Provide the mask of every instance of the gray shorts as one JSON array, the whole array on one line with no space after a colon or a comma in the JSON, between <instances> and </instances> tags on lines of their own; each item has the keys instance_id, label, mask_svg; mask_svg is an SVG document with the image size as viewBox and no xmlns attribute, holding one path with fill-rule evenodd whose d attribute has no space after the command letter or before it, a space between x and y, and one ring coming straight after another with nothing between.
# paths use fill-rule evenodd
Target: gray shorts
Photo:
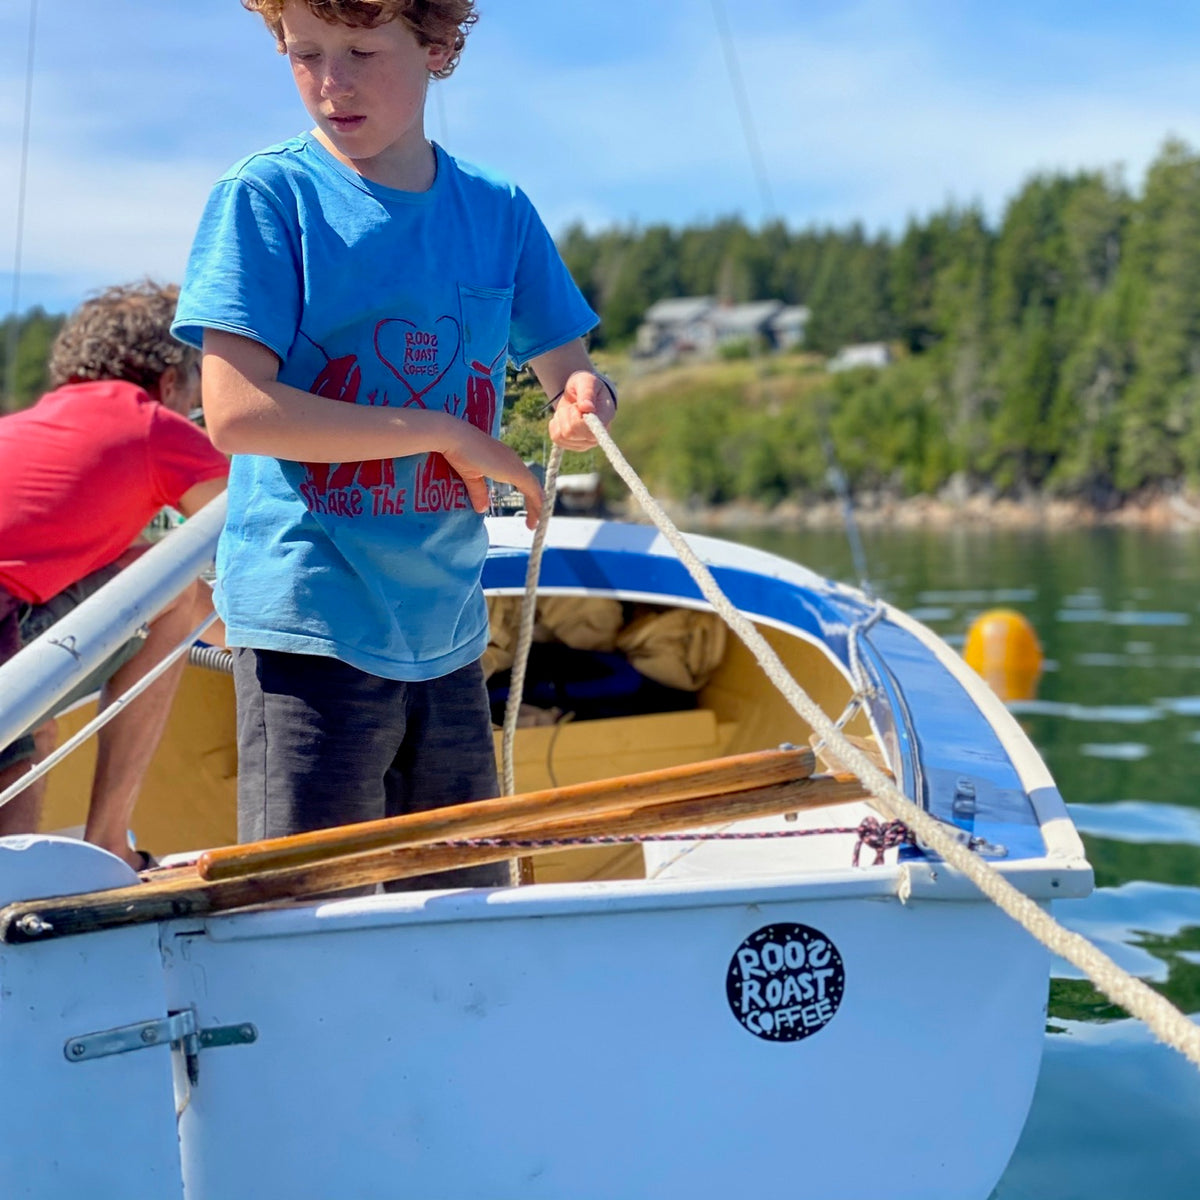
<instances>
[{"instance_id":1,"label":"gray shorts","mask_svg":"<svg viewBox=\"0 0 1200 1200\"><path fill-rule=\"evenodd\" d=\"M406 814L499 795L489 704L481 667L477 662L441 678L418 682L395 681L364 673L335 658L255 649L233 649L239 749L238 796L239 838L243 842ZM426 875L388 885L396 889L508 886L512 881L510 864L503 862Z\"/></svg>"},{"instance_id":2,"label":"gray shorts","mask_svg":"<svg viewBox=\"0 0 1200 1200\"><path fill-rule=\"evenodd\" d=\"M42 604L20 603L15 615L17 646L7 645L0 654L0 661L5 661L15 652L31 643L116 576L122 568L113 564L88 575ZM81 680L53 707L47 717L57 716L80 700L101 688L121 666L134 657L145 643L143 638L134 636L125 643L97 668ZM32 727L0 752L0 770L33 758L35 751Z\"/></svg>"}]
</instances>

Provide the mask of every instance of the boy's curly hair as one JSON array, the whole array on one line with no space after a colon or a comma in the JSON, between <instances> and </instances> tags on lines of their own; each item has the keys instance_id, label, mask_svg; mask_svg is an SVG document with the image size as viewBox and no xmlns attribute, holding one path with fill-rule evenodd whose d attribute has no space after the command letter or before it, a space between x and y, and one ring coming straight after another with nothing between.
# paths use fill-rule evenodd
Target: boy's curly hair
<instances>
[{"instance_id":1,"label":"boy's curly hair","mask_svg":"<svg viewBox=\"0 0 1200 1200\"><path fill-rule=\"evenodd\" d=\"M370 28L398 19L412 31L421 46L434 44L451 47L452 53L444 68L432 73L438 78L447 78L457 66L469 29L479 19L473 0L302 0L314 15L329 23ZM282 52L284 48L282 24L282 16L287 0L242 0L244 8L261 15Z\"/></svg>"},{"instance_id":2,"label":"boy's curly hair","mask_svg":"<svg viewBox=\"0 0 1200 1200\"><path fill-rule=\"evenodd\" d=\"M180 292L177 285L161 285L146 280L136 283L114 286L87 298L62 327L52 345L48 367L49 382L52 389L69 384L100 380L125 380L156 394L160 379L169 367L186 368L199 359L196 351L173 338L169 332Z\"/></svg>"}]
</instances>

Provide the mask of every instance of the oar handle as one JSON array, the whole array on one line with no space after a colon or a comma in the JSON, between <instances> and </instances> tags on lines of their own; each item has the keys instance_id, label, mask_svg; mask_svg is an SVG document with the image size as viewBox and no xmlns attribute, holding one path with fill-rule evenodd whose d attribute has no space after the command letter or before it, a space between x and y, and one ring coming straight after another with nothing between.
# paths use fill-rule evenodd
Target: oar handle
<instances>
[{"instance_id":1,"label":"oar handle","mask_svg":"<svg viewBox=\"0 0 1200 1200\"><path fill-rule=\"evenodd\" d=\"M160 871L137 885L81 895L17 902L0 909L0 942L21 943L71 936L108 928L208 914L307 895L318 895L438 870L475 865L511 857L512 848L481 845L427 844L380 849L285 870L260 873L218 882L202 881L191 866ZM667 833L869 799L860 782L852 776L812 776L799 782L693 799L527 827L515 836L536 841L604 835L630 835L645 838Z\"/></svg>"},{"instance_id":2,"label":"oar handle","mask_svg":"<svg viewBox=\"0 0 1200 1200\"><path fill-rule=\"evenodd\" d=\"M732 793L805 779L815 771L815 756L809 747L789 747L715 759L598 781L461 804L403 816L211 850L202 855L196 864L200 877L206 880L230 879L258 872L303 866L334 856L364 853L373 850L510 833L535 823L630 809L698 797Z\"/></svg>"},{"instance_id":3,"label":"oar handle","mask_svg":"<svg viewBox=\"0 0 1200 1200\"><path fill-rule=\"evenodd\" d=\"M656 836L700 830L708 827L855 802L870 798L860 782L849 774L813 776L796 782L772 785L724 795L704 796L532 826L510 836L515 839L548 842L603 836L631 837L652 841ZM435 843L387 848L357 855L320 861L303 868L209 885L217 889L249 887L255 883L277 895L317 894L439 871L489 863L513 857L513 847ZM522 852L535 855L541 850L530 848Z\"/></svg>"}]
</instances>

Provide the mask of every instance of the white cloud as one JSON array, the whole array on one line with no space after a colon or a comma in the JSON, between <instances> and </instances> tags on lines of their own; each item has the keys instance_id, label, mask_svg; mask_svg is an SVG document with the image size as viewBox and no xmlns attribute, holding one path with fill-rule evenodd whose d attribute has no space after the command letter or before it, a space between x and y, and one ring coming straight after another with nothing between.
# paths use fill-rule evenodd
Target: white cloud
<instances>
[{"instance_id":1,"label":"white cloud","mask_svg":"<svg viewBox=\"0 0 1200 1200\"><path fill-rule=\"evenodd\" d=\"M1029 31L1014 24L1014 42L986 55L962 42L965 17L955 27L935 20L932 0L872 0L818 12L773 0L749 0L728 9L778 212L796 227L815 223L894 229L947 203L981 200L993 218L1033 170L1126 167L1134 185L1169 132L1200 143L1200 76L1180 54L1159 56L1096 32L1042 39L1042 65L1018 53ZM64 0L46 9L47 37L36 84L24 264L34 290L56 276L92 286L144 274L178 278L207 187L233 159L301 129L304 117L264 34L244 12L188 5L179 13L136 0L95 10L93 0ZM761 217L760 199L709 5L698 0L661 0L650 37L578 48L558 24L530 44L494 10L472 35L462 67L430 106L427 128L454 152L507 172L527 189L553 230L580 219L592 228L631 221L681 223L742 212L753 222ZM12 260L24 63L24 26L9 6L0 16L0 276ZM113 49L137 46L129 65ZM140 36L151 13L154 36Z\"/></svg>"},{"instance_id":2,"label":"white cloud","mask_svg":"<svg viewBox=\"0 0 1200 1200\"><path fill-rule=\"evenodd\" d=\"M994 217L1029 175L1038 170L1104 169L1124 163L1135 183L1169 132L1200 138L1200 89L1190 72L1152 71L1131 62L1122 73L1101 73L1086 84L1017 85L945 71L940 52L919 35L866 40L858 20L821 37L779 33L739 41L739 55L778 210L793 223L863 221L871 227L898 228L910 213L924 214L948 201L982 201ZM618 220L628 217L627 197L645 197L644 219L682 220L695 213L743 208L753 219L760 215L755 181L720 49L704 30L683 28L671 59L659 63L653 88L647 86L642 64L525 75L518 64L511 72L523 82L497 105L484 105L495 78L480 78L455 100L468 141L494 145L510 129L521 129L518 176L558 211L570 208L569 191L578 196L577 211Z\"/></svg>"}]
</instances>

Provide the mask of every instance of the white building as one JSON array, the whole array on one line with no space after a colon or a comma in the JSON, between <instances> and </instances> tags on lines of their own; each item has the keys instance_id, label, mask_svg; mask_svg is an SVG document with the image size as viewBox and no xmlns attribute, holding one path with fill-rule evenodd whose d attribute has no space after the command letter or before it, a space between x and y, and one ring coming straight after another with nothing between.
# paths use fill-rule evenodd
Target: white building
<instances>
[{"instance_id":1,"label":"white building","mask_svg":"<svg viewBox=\"0 0 1200 1200\"><path fill-rule=\"evenodd\" d=\"M883 369L892 363L891 350L885 342L844 345L827 363L827 371L834 372L862 368Z\"/></svg>"}]
</instances>

